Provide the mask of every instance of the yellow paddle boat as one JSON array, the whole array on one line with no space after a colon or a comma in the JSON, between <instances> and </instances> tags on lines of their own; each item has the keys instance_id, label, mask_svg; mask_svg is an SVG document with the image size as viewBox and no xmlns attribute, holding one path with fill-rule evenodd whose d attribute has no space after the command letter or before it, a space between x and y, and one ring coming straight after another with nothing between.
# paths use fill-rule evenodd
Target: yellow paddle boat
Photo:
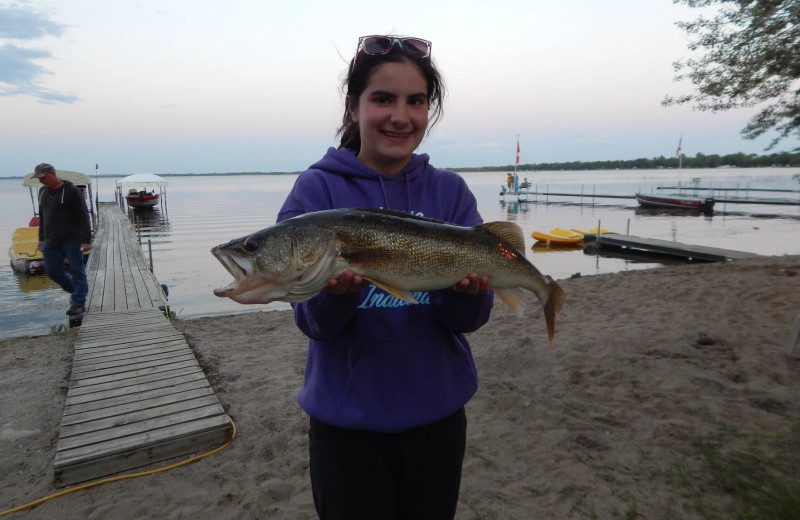
<instances>
[{"instance_id":1,"label":"yellow paddle boat","mask_svg":"<svg viewBox=\"0 0 800 520\"><path fill-rule=\"evenodd\" d=\"M564 244L578 244L583 240L584 234L576 231L559 228L554 228L547 232L534 231L531 235L536 240L546 243L547 245Z\"/></svg>"},{"instance_id":2,"label":"yellow paddle boat","mask_svg":"<svg viewBox=\"0 0 800 520\"><path fill-rule=\"evenodd\" d=\"M12 268L15 272L29 274L36 274L44 272L44 266L42 253L38 248L38 243L39 239L38 235L39 227L22 227L15 230L12 235L12 245L9 249L9 254Z\"/></svg>"}]
</instances>

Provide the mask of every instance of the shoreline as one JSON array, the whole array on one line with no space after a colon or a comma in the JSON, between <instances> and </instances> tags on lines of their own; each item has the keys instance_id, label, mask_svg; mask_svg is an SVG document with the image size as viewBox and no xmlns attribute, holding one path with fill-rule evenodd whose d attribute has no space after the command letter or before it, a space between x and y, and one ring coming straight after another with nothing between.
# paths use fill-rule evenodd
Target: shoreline
<instances>
[{"instance_id":1,"label":"shoreline","mask_svg":"<svg viewBox=\"0 0 800 520\"><path fill-rule=\"evenodd\" d=\"M498 299L488 325L469 335L481 384L467 408L468 438L457 518L603 518L624 517L697 519L729 516L742 498L723 489L712 458L742 460L757 449L759 463L778 476L789 491L800 491L798 434L800 430L800 351L791 358L784 356L789 329L800 308L800 255L755 258L722 264L693 264L571 278L559 281L568 298L557 320L555 342L549 346L539 303L527 292L525 314L519 320ZM261 311L172 322L186 337L239 433L231 446L210 457L165 473L103 485L51 500L16 516L32 519L182 517L315 519L307 467L307 417L295 401L305 365L306 338L295 328L291 311ZM52 465L67 388L75 335L69 334L0 340L3 402L0 406L0 511L55 493Z\"/></svg>"}]
</instances>

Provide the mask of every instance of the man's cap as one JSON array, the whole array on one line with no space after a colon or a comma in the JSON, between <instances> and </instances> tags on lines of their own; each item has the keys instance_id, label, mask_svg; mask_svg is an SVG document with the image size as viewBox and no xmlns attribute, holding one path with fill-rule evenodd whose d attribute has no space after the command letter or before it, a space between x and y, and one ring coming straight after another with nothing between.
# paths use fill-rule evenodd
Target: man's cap
<instances>
[{"instance_id":1,"label":"man's cap","mask_svg":"<svg viewBox=\"0 0 800 520\"><path fill-rule=\"evenodd\" d=\"M35 167L35 172L34 170L33 178L42 178L47 174L51 172L55 173L55 169L52 165L45 163L41 163Z\"/></svg>"}]
</instances>

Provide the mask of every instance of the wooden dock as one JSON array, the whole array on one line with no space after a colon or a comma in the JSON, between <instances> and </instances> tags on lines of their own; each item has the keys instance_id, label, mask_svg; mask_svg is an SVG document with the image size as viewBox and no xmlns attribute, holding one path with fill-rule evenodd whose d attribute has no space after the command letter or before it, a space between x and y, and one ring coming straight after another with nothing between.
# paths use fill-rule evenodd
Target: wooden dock
<instances>
[{"instance_id":1,"label":"wooden dock","mask_svg":"<svg viewBox=\"0 0 800 520\"><path fill-rule=\"evenodd\" d=\"M87 309L76 343L70 382L57 445L54 467L56 485L63 486L104 477L165 460L210 450L229 440L232 434L232 425L184 338L168 321L159 306L165 306L161 288L148 269L141 250L126 217L115 203L100 203L99 224L88 266L89 291Z\"/></svg>"},{"instance_id":2,"label":"wooden dock","mask_svg":"<svg viewBox=\"0 0 800 520\"><path fill-rule=\"evenodd\" d=\"M752 253L683 243L672 241L612 233L600 235L599 246L601 250L609 248L626 250L632 252L642 251L641 252L662 254L694 260L717 262L757 257L759 255ZM583 236L586 243L598 242L598 234L587 234Z\"/></svg>"}]
</instances>

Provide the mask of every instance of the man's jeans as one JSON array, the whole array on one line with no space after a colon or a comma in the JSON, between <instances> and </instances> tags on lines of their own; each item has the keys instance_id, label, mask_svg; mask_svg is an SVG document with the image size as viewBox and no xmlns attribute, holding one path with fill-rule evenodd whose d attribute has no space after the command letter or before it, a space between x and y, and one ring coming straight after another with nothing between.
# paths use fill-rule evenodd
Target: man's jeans
<instances>
[{"instance_id":1,"label":"man's jeans","mask_svg":"<svg viewBox=\"0 0 800 520\"><path fill-rule=\"evenodd\" d=\"M55 244L45 242L42 247L45 271L50 278L61 286L63 290L71 294L71 305L85 305L88 290L88 286L84 262L84 258L80 242L70 242ZM69 274L65 272L64 263L65 257L69 262Z\"/></svg>"}]
</instances>

